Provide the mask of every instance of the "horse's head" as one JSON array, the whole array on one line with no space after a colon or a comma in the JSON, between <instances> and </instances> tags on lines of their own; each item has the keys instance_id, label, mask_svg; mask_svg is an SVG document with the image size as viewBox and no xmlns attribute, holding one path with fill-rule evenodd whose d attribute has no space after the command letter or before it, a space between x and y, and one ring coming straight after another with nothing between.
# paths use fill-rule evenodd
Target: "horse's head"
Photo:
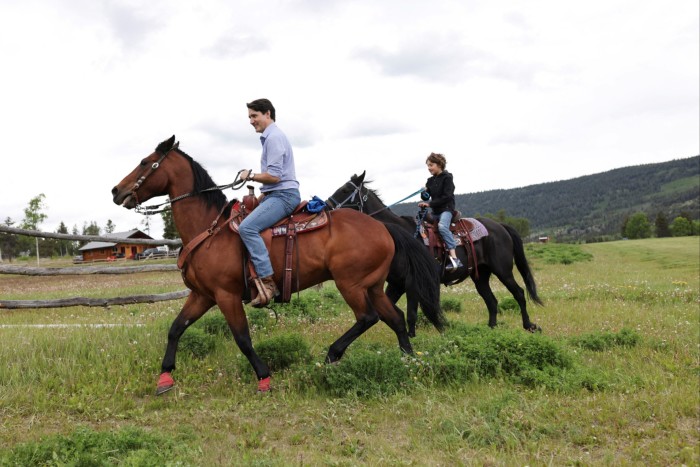
<instances>
[{"instance_id":1,"label":"horse's head","mask_svg":"<svg viewBox=\"0 0 700 467\"><path fill-rule=\"evenodd\" d=\"M175 142L175 135L160 143L152 154L144 158L136 168L112 189L114 204L121 205L131 210L141 203L154 197L167 194L170 180L169 171L160 167L171 152L177 149L179 144Z\"/></svg>"},{"instance_id":2,"label":"horse's head","mask_svg":"<svg viewBox=\"0 0 700 467\"><path fill-rule=\"evenodd\" d=\"M338 189L327 199L326 203L333 209L337 209L343 207L355 209L362 212L364 204L367 201L368 189L364 187L366 171L359 175L353 175L350 180Z\"/></svg>"}]
</instances>

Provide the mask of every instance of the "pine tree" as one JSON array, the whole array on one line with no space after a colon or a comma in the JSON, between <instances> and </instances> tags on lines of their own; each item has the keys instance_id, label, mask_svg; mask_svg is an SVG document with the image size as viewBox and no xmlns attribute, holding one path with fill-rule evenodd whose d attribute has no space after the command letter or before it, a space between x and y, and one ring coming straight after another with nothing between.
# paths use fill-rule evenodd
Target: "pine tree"
<instances>
[{"instance_id":1,"label":"pine tree","mask_svg":"<svg viewBox=\"0 0 700 467\"><path fill-rule=\"evenodd\" d=\"M671 237L672 235L669 225L668 219L663 212L659 211L657 214L655 222L655 230L657 238Z\"/></svg>"},{"instance_id":2,"label":"pine tree","mask_svg":"<svg viewBox=\"0 0 700 467\"><path fill-rule=\"evenodd\" d=\"M176 228L172 214L172 210L166 210L161 212L161 216L163 220L164 225L163 239L179 239L179 234Z\"/></svg>"}]
</instances>

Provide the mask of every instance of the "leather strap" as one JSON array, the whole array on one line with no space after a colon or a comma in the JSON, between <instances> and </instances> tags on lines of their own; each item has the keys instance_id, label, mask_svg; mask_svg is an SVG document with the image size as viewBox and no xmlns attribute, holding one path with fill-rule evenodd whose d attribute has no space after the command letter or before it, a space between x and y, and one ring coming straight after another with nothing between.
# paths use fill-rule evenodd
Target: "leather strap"
<instances>
[{"instance_id":1,"label":"leather strap","mask_svg":"<svg viewBox=\"0 0 700 467\"><path fill-rule=\"evenodd\" d=\"M472 264L473 268L473 273L476 279L479 280L479 275L477 262L477 258L473 240L470 233L470 223L464 219L460 219L460 224L466 235L468 241L469 249L464 244L465 252L469 253L471 250L471 255L467 255L472 257L467 259Z\"/></svg>"},{"instance_id":2,"label":"leather strap","mask_svg":"<svg viewBox=\"0 0 700 467\"><path fill-rule=\"evenodd\" d=\"M182 270L188 257L192 252L195 249L203 242L210 237L216 235L221 230L221 226L218 226L218 221L222 215L226 206L223 207L219 213L219 214L208 229L198 235L182 248L177 261L178 268ZM231 223L236 217L240 216L241 213L232 208L230 216L223 225Z\"/></svg>"},{"instance_id":3,"label":"leather strap","mask_svg":"<svg viewBox=\"0 0 700 467\"><path fill-rule=\"evenodd\" d=\"M292 283L293 255L294 247L296 236L295 223L291 217L287 229L285 255L285 265L283 285L283 302L288 303L291 298Z\"/></svg>"}]
</instances>

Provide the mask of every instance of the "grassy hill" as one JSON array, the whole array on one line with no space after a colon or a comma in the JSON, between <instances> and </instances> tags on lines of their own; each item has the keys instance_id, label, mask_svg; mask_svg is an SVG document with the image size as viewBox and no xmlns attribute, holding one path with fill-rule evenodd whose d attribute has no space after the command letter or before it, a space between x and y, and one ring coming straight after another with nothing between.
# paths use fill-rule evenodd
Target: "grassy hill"
<instances>
[{"instance_id":1,"label":"grassy hill","mask_svg":"<svg viewBox=\"0 0 700 467\"><path fill-rule=\"evenodd\" d=\"M630 215L639 212L647 213L652 224L660 211L670 221L683 212L688 212L694 220L700 216L700 156L660 163L627 167L567 180L534 185L513 189L504 189L456 195L457 207L464 215L474 216L494 214L504 209L508 216L529 219L533 236L547 235L566 240L581 239L618 235L625 218ZM415 203L405 203L391 208L395 212L402 215L415 215Z\"/></svg>"}]
</instances>

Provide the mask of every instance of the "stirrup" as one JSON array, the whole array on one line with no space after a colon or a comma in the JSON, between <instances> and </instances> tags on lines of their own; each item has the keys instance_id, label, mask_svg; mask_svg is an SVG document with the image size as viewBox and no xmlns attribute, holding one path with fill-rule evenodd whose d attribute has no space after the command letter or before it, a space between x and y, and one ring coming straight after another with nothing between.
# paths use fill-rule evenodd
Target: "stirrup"
<instances>
[{"instance_id":1,"label":"stirrup","mask_svg":"<svg viewBox=\"0 0 700 467\"><path fill-rule=\"evenodd\" d=\"M264 280L260 278L254 278L255 284L258 290L258 295L255 299L250 302L250 305L257 308L261 308L267 306L278 294L279 296L279 291L273 279L269 279L269 284L273 287L269 288L267 287Z\"/></svg>"},{"instance_id":2,"label":"stirrup","mask_svg":"<svg viewBox=\"0 0 700 467\"><path fill-rule=\"evenodd\" d=\"M464 267L463 263L461 262L459 258L452 258L450 255L449 260L450 258L450 263L445 265L445 270L448 271L453 271Z\"/></svg>"}]
</instances>

